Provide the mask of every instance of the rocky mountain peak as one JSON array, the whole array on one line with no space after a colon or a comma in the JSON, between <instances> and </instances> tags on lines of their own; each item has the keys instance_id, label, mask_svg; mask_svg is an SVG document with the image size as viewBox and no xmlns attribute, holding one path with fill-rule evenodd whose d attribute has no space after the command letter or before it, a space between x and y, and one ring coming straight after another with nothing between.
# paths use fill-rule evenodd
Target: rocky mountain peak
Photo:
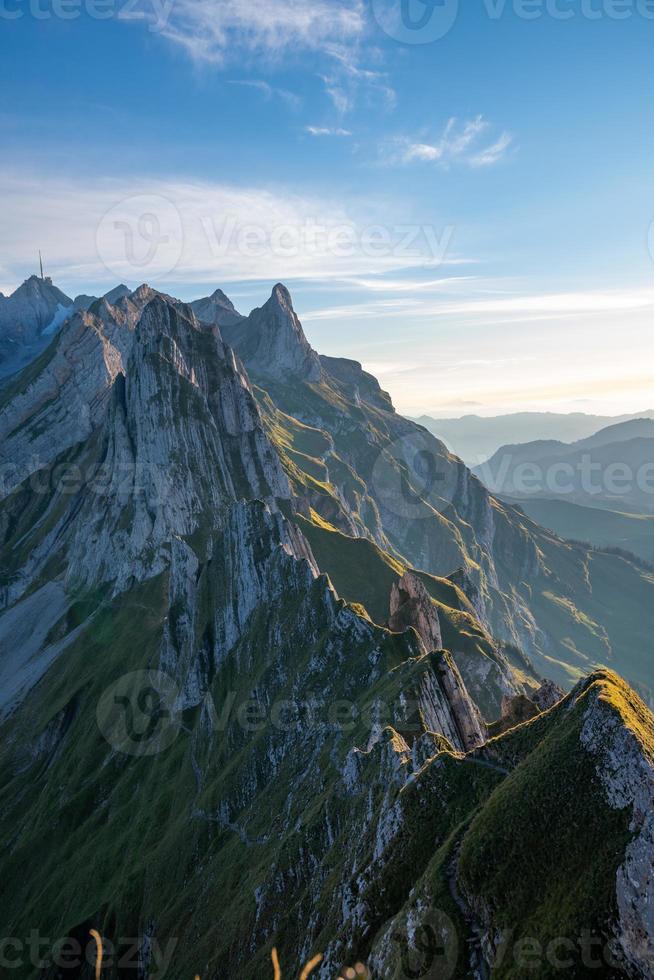
<instances>
[{"instance_id":1,"label":"rocky mountain peak","mask_svg":"<svg viewBox=\"0 0 654 980\"><path fill-rule=\"evenodd\" d=\"M110 304L113 304L122 298L129 295L132 291L124 284L119 284L104 294L103 298L107 300Z\"/></svg>"},{"instance_id":2,"label":"rocky mountain peak","mask_svg":"<svg viewBox=\"0 0 654 980\"><path fill-rule=\"evenodd\" d=\"M277 283L273 288L270 298L265 305L273 305L278 307L288 315L294 315L294 311L291 296L289 291L285 285L281 283Z\"/></svg>"},{"instance_id":3,"label":"rocky mountain peak","mask_svg":"<svg viewBox=\"0 0 654 980\"><path fill-rule=\"evenodd\" d=\"M220 302L229 308L234 309L234 305L221 288L216 288L209 298Z\"/></svg>"},{"instance_id":4,"label":"rocky mountain peak","mask_svg":"<svg viewBox=\"0 0 654 980\"><path fill-rule=\"evenodd\" d=\"M7 374L18 369L39 353L72 310L73 301L54 285L51 279L31 275L8 297L0 297L0 374Z\"/></svg>"},{"instance_id":5,"label":"rocky mountain peak","mask_svg":"<svg viewBox=\"0 0 654 980\"><path fill-rule=\"evenodd\" d=\"M67 306L72 304L72 300L54 285L50 277L41 278L35 275L31 275L5 300L16 305L23 303L33 303L41 301L60 303Z\"/></svg>"},{"instance_id":6,"label":"rocky mountain peak","mask_svg":"<svg viewBox=\"0 0 654 980\"><path fill-rule=\"evenodd\" d=\"M223 329L223 335L226 341L236 349L248 369L254 374L280 381L295 377L303 380L318 381L322 372L319 356L309 343L294 308L289 290L280 282L274 286L270 298L262 307L254 309L247 318L230 328Z\"/></svg>"},{"instance_id":7,"label":"rocky mountain peak","mask_svg":"<svg viewBox=\"0 0 654 980\"><path fill-rule=\"evenodd\" d=\"M237 311L232 302L227 296L222 289L218 288L209 296L193 301L189 304L200 322L212 325L216 324L220 327L233 326L245 318Z\"/></svg>"},{"instance_id":8,"label":"rocky mountain peak","mask_svg":"<svg viewBox=\"0 0 654 980\"><path fill-rule=\"evenodd\" d=\"M155 290L146 283L143 283L129 294L131 299L135 302L148 302L157 295L157 291Z\"/></svg>"}]
</instances>

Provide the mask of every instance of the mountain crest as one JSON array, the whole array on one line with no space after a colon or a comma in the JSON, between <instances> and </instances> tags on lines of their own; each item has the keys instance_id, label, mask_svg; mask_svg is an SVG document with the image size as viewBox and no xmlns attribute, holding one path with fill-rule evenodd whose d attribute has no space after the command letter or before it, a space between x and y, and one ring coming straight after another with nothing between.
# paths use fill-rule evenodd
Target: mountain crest
<instances>
[{"instance_id":1,"label":"mountain crest","mask_svg":"<svg viewBox=\"0 0 654 980\"><path fill-rule=\"evenodd\" d=\"M236 349L247 367L253 374L281 381L291 378L313 381L319 380L322 371L318 355L308 342L300 321L294 309L290 293L282 283L276 283L270 297L262 307L254 309L246 319L231 327L222 328L224 339Z\"/></svg>"},{"instance_id":2,"label":"mountain crest","mask_svg":"<svg viewBox=\"0 0 654 980\"><path fill-rule=\"evenodd\" d=\"M235 325L245 318L237 311L232 302L221 288L216 288L211 295L194 301L189 304L200 322L212 325L217 325L221 328Z\"/></svg>"},{"instance_id":3,"label":"mountain crest","mask_svg":"<svg viewBox=\"0 0 654 980\"><path fill-rule=\"evenodd\" d=\"M51 279L31 275L8 297L0 296L0 375L9 374L19 369L42 350L72 310L73 301L54 285Z\"/></svg>"}]
</instances>

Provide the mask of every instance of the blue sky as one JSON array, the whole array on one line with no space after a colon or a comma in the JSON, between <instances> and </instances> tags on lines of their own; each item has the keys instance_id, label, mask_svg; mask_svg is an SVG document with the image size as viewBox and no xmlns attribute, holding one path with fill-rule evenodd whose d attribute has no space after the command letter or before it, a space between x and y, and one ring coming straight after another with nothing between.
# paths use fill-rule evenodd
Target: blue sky
<instances>
[{"instance_id":1,"label":"blue sky","mask_svg":"<svg viewBox=\"0 0 654 980\"><path fill-rule=\"evenodd\" d=\"M401 27L399 0L356 2L270 0L0 0L0 289L8 293L32 270L39 245L53 279L70 293L104 291L120 280L135 285L144 280L188 299L222 286L243 312L263 302L275 280L286 281L312 344L322 352L355 357L377 373L401 411L445 415L537 409L623 412L651 407L652 315L654 308L654 232L654 104L652 97L653 0L443 0L408 0L410 17L426 22L422 31Z\"/></svg>"}]
</instances>

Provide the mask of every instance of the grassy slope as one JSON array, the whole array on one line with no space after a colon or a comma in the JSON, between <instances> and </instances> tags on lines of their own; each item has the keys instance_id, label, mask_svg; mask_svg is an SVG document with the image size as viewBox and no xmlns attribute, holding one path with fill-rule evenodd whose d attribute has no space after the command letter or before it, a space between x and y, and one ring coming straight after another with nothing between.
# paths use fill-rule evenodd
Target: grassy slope
<instances>
[{"instance_id":1,"label":"grassy slope","mask_svg":"<svg viewBox=\"0 0 654 980\"><path fill-rule=\"evenodd\" d=\"M554 954L574 960L564 972L545 956L550 941L562 938L576 944L585 934L604 943L610 935L615 913L615 877L629 839L630 812L610 809L596 773L596 762L581 746L579 736L586 713L599 698L638 739L647 758L654 758L654 718L633 691L612 672L599 672L555 708L496 738L462 760L439 755L425 765L416 783L404 789L407 838L417 837L427 847L426 827L438 820L437 797L450 794L463 803L448 826L441 825L436 843L401 912L377 938L377 944L393 936L388 975L391 980L407 977L401 956L408 935L407 916L413 923L414 946L409 943L409 962L427 969L435 947L432 930L444 912L450 923L443 944L454 956L448 956L449 969L438 972L438 956L432 964L433 976L470 978L468 954L472 918L483 930L490 924L500 949L490 974L492 980L525 980L526 976L549 978L562 975L613 980L624 975L612 966L585 968L580 951L556 946ZM529 969L520 961L522 941L538 943L543 951ZM456 875L468 913L465 918L450 881L457 849ZM476 792L462 790L466 779Z\"/></svg>"},{"instance_id":2,"label":"grassy slope","mask_svg":"<svg viewBox=\"0 0 654 980\"><path fill-rule=\"evenodd\" d=\"M327 525L314 514L312 522L296 515L295 519L309 542L320 568L328 574L338 594L349 602L362 605L373 620L382 625L386 623L389 613L389 600L392 584L407 570L407 566L401 564L366 538L352 538ZM466 662L482 675L486 673L483 668L486 661L496 662L495 646L476 618L472 607L462 591L449 580L412 570L421 580L437 605L444 647L453 653L460 669L467 677ZM490 720L498 716L502 694L496 690L489 677L474 694L476 700L485 717ZM520 664L520 677L528 683L535 683L537 679L528 664Z\"/></svg>"},{"instance_id":3,"label":"grassy slope","mask_svg":"<svg viewBox=\"0 0 654 980\"><path fill-rule=\"evenodd\" d=\"M648 562L654 562L654 517L650 515L638 515L584 506L563 500L527 499L515 502L535 521L563 538L582 541L600 547L615 547L629 551Z\"/></svg>"},{"instance_id":4,"label":"grassy slope","mask_svg":"<svg viewBox=\"0 0 654 980\"><path fill-rule=\"evenodd\" d=\"M528 582L516 583L536 620L548 633L549 641L542 646L541 654L531 654L535 668L568 688L596 668L608 667L620 673L649 700L654 690L654 658L651 653L654 630L654 575L624 556L593 550L572 542L567 542L536 524L533 520L514 508L509 508L513 518L537 541L545 573ZM510 574L510 556L504 567L504 575Z\"/></svg>"},{"instance_id":5,"label":"grassy slope","mask_svg":"<svg viewBox=\"0 0 654 980\"><path fill-rule=\"evenodd\" d=\"M43 933L55 935L86 921L100 922L108 934L133 935L143 928L138 912L144 900L157 917L158 936L184 936L176 955L173 975L184 976L209 963L217 972L232 953L237 937L255 928L253 895L273 865L281 881L299 880L285 909L268 922L289 962L295 921L308 914L314 872L308 872L308 889L298 878L307 852L321 852L326 814L338 835L323 859L319 879L326 884L320 900L322 949L335 929L329 885L347 879L355 827L363 828L360 846L372 854L376 835L366 838L368 805L376 813L387 790L373 758L360 795L340 798L332 744L316 742L315 771L321 780L295 786L289 818L289 781L296 765L305 770L307 756L298 750L286 759L276 751L277 769L269 773L269 732L245 737L235 729L207 743L197 710L185 714L185 730L162 755L142 760L110 755L95 722L98 694L125 671L144 667L157 655L166 603L166 577L160 577L99 612L90 635L81 638L53 668L48 691L38 686L29 699L14 744L4 740L0 761L3 790L3 839L11 842L2 882L15 896L13 920L1 922L6 935L21 935L37 921ZM609 674L585 688L572 711L564 705L490 743L477 757L513 770L505 779L501 771L442 752L400 793L407 826L367 896L380 925L411 899L412 886L449 914L463 938L466 926L452 905L446 874L453 841L463 836L461 871L468 890L492 906L498 923L516 929L516 936L576 936L583 927L604 931L612 911L614 875L626 842L626 816L605 807L592 768L578 743L579 727L591 694L598 689L644 744L651 744L654 721L628 688ZM269 658L252 659L266 637L255 620L246 645L221 666L212 688L219 711L227 689L246 699L254 688L288 697L298 673L305 678L310 662L322 672L309 676L312 691L335 682L340 695L355 691L366 700L389 699L410 688L417 661L407 661L402 639L388 634L379 681L366 688L367 653L353 648L337 672L320 652L326 636L305 651L287 681ZM16 751L27 753L45 726L71 702L76 706L65 754L49 754L21 773ZM199 814L217 813L221 800L241 795L244 774L263 780L254 810L246 801L236 819L250 841ZM242 976L256 978L265 974L269 947L263 942ZM335 750L341 760L349 744L365 744L366 733L357 729ZM278 612L280 624L291 623L298 613L292 602ZM493 976L523 980L508 963ZM5 808L8 801L21 800L21 820ZM202 766L203 784L196 785L193 760ZM465 976L462 940L456 977ZM27 881L23 873L27 855L35 872ZM366 956L370 944L364 940L354 952ZM220 583L207 582L208 598Z\"/></svg>"},{"instance_id":6,"label":"grassy slope","mask_svg":"<svg viewBox=\"0 0 654 980\"><path fill-rule=\"evenodd\" d=\"M362 823L369 804L378 806L387 788L375 761L369 769L370 793L344 797L339 770L351 745L366 745L370 732L362 715L353 731L340 738L311 723L301 740L265 725L261 731L245 733L232 712L227 727L210 737L197 709L185 712L184 727L172 745L159 755L140 759L110 752L95 719L100 694L126 672L157 664L164 619L168 613L166 576L162 576L101 607L92 624L51 668L48 684L35 687L16 718L0 730L0 836L8 845L2 883L14 900L0 912L2 934L22 936L36 925L44 935L61 936L78 927L94 925L113 936L136 936L147 926L139 918L144 907L155 917L162 942L180 936L172 972L176 977L216 971L242 948L242 936L255 936L256 890L272 876L285 883L283 908L264 910L243 977L259 979L269 967L269 944L260 935L275 936L289 964L298 934L308 929L316 871L311 854L326 855L318 880L325 874L323 945L334 937L331 881L347 880L354 818ZM298 597L291 595L253 617L247 636L220 665L211 689L219 713L229 691L239 706L261 691L271 703L324 690L327 705L346 698L366 704L398 705L401 691L410 698L427 665L410 638L375 631L379 669L370 682L370 641L354 633L342 638L345 652L334 671L333 635L321 622L320 581L301 605L309 608L316 637L308 644L306 626L298 634ZM197 627L199 644L221 584L207 569L200 584L206 600ZM68 709L65 752L54 746L36 753L40 737ZM217 818L225 804L238 830ZM400 896L411 886L407 877L395 883ZM271 636L285 638L274 656ZM325 838L335 834L338 840L331 851ZM23 873L27 862L32 870L28 880Z\"/></svg>"},{"instance_id":7,"label":"grassy slope","mask_svg":"<svg viewBox=\"0 0 654 980\"><path fill-rule=\"evenodd\" d=\"M536 671L568 688L595 668L608 666L619 671L648 698L654 689L654 657L649 654L654 627L654 577L635 564L612 555L593 553L581 545L567 543L510 505L493 503L495 518L494 560L500 576L500 591L494 593L495 607L518 626L520 639L512 641L528 650ZM309 427L309 447L295 445L296 439L302 439L303 427L274 406L282 403L286 413L297 412L305 417L322 418L335 434L336 449L355 461L357 473L351 471L350 504L358 514L359 534L373 527L360 502L381 447L393 443L392 417L374 405L354 406L342 385L325 384L270 388L270 396L259 390L258 397L268 419L273 419L277 444L292 443L294 450L309 448L310 454L324 449L328 434ZM452 507L425 520L410 521L403 547L418 556L430 556L424 567L444 576L480 557L473 527L459 519ZM359 574L356 589L336 571L335 542L324 546L325 567L342 594L366 605L380 601L364 574ZM334 488L328 481L319 483L320 492L311 492L311 507L328 523L348 532L339 518L340 505ZM382 549L401 565L421 564L405 557L402 545L379 527ZM293 457L298 491L312 483L316 456L309 468L297 455ZM542 557L546 574L527 572L521 581L519 569L525 568L525 557L534 545ZM367 608L372 618L385 617L386 594L381 596L384 609ZM382 561L381 579L385 591L390 580L388 566ZM498 620L491 624L498 636L505 635ZM327 470L334 474L332 455L326 458ZM538 629L534 640L532 614Z\"/></svg>"},{"instance_id":8,"label":"grassy slope","mask_svg":"<svg viewBox=\"0 0 654 980\"><path fill-rule=\"evenodd\" d=\"M609 808L595 770L595 762L581 746L579 736L584 717L596 697L602 698L628 728L635 732L650 757L654 746L654 719L630 688L611 672L595 674L575 698L489 744L485 751L515 768L511 775L494 791L463 837L459 868L461 879L478 907L490 908L495 929L512 931L507 954L491 975L498 980L523 980L525 969L515 961L515 945L521 938L532 937L544 947L559 936L576 942L586 930L606 941L615 908L615 877L628 841L630 813ZM572 953L574 977L621 975L609 967L586 969L578 949ZM553 964L544 961L539 964L539 978L561 975Z\"/></svg>"}]
</instances>

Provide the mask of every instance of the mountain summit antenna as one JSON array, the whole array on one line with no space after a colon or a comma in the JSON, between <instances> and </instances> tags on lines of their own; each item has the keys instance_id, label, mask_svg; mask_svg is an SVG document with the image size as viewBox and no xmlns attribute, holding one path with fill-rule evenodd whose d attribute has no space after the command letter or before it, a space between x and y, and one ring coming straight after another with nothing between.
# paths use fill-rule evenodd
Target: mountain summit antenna
<instances>
[{"instance_id":1,"label":"mountain summit antenna","mask_svg":"<svg viewBox=\"0 0 654 980\"><path fill-rule=\"evenodd\" d=\"M43 266L41 252L39 249L40 276L42 281L44 279Z\"/></svg>"}]
</instances>

